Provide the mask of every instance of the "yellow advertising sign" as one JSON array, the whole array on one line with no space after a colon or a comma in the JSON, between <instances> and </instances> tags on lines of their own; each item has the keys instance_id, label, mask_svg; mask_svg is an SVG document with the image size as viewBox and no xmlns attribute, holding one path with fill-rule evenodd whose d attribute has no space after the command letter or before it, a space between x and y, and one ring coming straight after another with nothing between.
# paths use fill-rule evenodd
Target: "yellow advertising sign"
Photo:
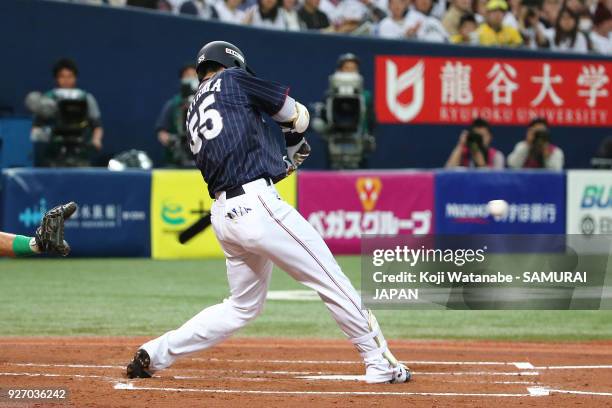
<instances>
[{"instance_id":1,"label":"yellow advertising sign","mask_svg":"<svg viewBox=\"0 0 612 408\"><path fill-rule=\"evenodd\" d=\"M179 243L179 236L186 230L203 219L209 212L213 202L208 194L207 187L199 171L195 170L154 170L152 176L151 225L152 257L156 259L170 259L222 257L223 253L210 225L183 244ZM275 185L279 193L291 206L296 206L296 173Z\"/></svg>"}]
</instances>

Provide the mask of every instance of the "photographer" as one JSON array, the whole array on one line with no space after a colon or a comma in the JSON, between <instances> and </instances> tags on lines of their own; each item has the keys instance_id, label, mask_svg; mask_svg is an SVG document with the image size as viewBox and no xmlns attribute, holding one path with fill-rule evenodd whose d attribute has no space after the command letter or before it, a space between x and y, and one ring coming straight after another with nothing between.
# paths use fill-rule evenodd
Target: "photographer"
<instances>
[{"instance_id":1,"label":"photographer","mask_svg":"<svg viewBox=\"0 0 612 408\"><path fill-rule=\"evenodd\" d=\"M529 123L525 140L517 143L513 151L508 157L508 163L509 167L517 169L524 168L542 168L554 170L562 170L564 166L564 154L562 150L550 142L551 137L547 121L542 118L535 118Z\"/></svg>"},{"instance_id":2,"label":"photographer","mask_svg":"<svg viewBox=\"0 0 612 408\"><path fill-rule=\"evenodd\" d=\"M93 154L102 149L103 130L100 118L100 111L93 95L77 87L78 68L71 59L61 59L54 66L52 71L56 84L55 88L42 95L38 92L31 92L26 98L26 106L34 113L33 126L31 132L31 139L34 145L34 162L36 167L73 167L90 166Z\"/></svg>"},{"instance_id":3,"label":"photographer","mask_svg":"<svg viewBox=\"0 0 612 408\"><path fill-rule=\"evenodd\" d=\"M336 71L329 78L329 88L324 102L315 104L312 126L315 131L321 134L322 138L327 142L330 167L334 169L353 169L366 167L366 155L375 149L375 141L373 134L375 120L371 93L363 88L363 78L359 71L360 60L352 53L342 54L338 59Z\"/></svg>"},{"instance_id":4,"label":"photographer","mask_svg":"<svg viewBox=\"0 0 612 408\"><path fill-rule=\"evenodd\" d=\"M479 118L475 118L469 130L464 130L461 134L458 143L451 153L445 165L446 168L467 167L477 167L497 169L503 169L505 159L503 154L498 150L490 146L492 139L492 133L488 122Z\"/></svg>"},{"instance_id":5,"label":"photographer","mask_svg":"<svg viewBox=\"0 0 612 408\"><path fill-rule=\"evenodd\" d=\"M179 70L180 86L179 93L174 96L165 103L156 123L156 129L159 142L165 147L165 159L167 167L189 167L193 166L193 159L188 147L185 125L186 116L189 105L198 87L198 79L196 69L191 65L185 65Z\"/></svg>"}]
</instances>

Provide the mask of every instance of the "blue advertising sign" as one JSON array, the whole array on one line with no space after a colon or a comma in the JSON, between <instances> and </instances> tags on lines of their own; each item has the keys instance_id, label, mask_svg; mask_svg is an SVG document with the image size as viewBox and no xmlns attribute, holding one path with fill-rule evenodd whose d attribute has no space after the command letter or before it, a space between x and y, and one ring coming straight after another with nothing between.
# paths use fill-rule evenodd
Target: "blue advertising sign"
<instances>
[{"instance_id":1,"label":"blue advertising sign","mask_svg":"<svg viewBox=\"0 0 612 408\"><path fill-rule=\"evenodd\" d=\"M566 215L566 177L564 173L544 171L441 171L436 174L435 185L436 233L443 234L564 234ZM487 204L492 200L506 200L509 205L507 211L501 216L493 217L489 212Z\"/></svg>"},{"instance_id":2,"label":"blue advertising sign","mask_svg":"<svg viewBox=\"0 0 612 408\"><path fill-rule=\"evenodd\" d=\"M79 203L79 209L66 224L66 237L72 248L72 256L150 256L150 219L151 173L140 171L112 172L100 169L15 169L3 171L2 218L2 230L17 234L32 235L42 216L49 209L64 202L73 201Z\"/></svg>"}]
</instances>

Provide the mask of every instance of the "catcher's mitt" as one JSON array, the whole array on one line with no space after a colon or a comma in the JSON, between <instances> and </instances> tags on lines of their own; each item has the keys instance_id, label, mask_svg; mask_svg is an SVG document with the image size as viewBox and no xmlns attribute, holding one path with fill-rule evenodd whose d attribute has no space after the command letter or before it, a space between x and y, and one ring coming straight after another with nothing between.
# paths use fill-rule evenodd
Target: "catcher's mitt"
<instances>
[{"instance_id":1,"label":"catcher's mitt","mask_svg":"<svg viewBox=\"0 0 612 408\"><path fill-rule=\"evenodd\" d=\"M77 209L77 204L73 202L55 207L46 213L43 218L39 227L36 232L35 238L37 246L42 252L56 255L67 256L70 252L70 247L64 239L64 221L72 216Z\"/></svg>"}]
</instances>

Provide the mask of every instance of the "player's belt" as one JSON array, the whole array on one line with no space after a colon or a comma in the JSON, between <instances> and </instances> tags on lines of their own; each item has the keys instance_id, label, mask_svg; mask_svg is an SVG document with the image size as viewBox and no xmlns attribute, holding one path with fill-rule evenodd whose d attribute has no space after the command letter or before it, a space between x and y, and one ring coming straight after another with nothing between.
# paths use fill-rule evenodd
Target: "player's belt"
<instances>
[{"instance_id":1,"label":"player's belt","mask_svg":"<svg viewBox=\"0 0 612 408\"><path fill-rule=\"evenodd\" d=\"M226 191L226 199L229 199L237 197L241 195L245 194L245 191L241 184L240 186L235 187L227 190ZM270 179L266 177L267 178L264 178L267 185L270 186L272 183Z\"/></svg>"}]
</instances>

